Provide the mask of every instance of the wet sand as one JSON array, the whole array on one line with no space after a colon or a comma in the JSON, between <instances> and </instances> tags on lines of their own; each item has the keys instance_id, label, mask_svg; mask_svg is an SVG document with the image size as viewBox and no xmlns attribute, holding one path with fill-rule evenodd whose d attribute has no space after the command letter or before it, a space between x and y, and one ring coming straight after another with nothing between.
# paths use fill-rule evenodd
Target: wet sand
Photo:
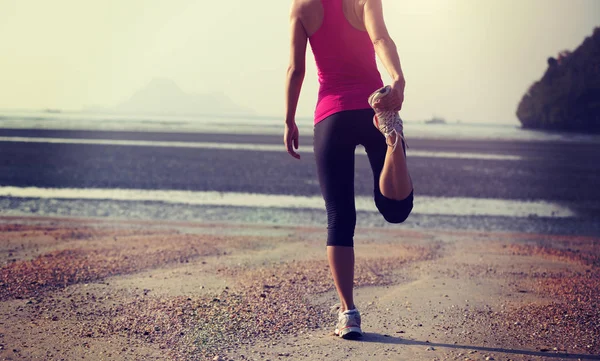
<instances>
[{"instance_id":1,"label":"wet sand","mask_svg":"<svg viewBox=\"0 0 600 361\"><path fill-rule=\"evenodd\" d=\"M214 223L139 221L37 217L1 217L0 222L0 359L11 360L338 360L520 360L600 359L600 238L516 233L362 228L357 230L356 304L362 312L365 335L362 341L343 341L332 335L335 318L329 308L337 301L325 259L323 228Z\"/></svg>"},{"instance_id":2,"label":"wet sand","mask_svg":"<svg viewBox=\"0 0 600 361\"><path fill-rule=\"evenodd\" d=\"M207 149L99 144L61 144L0 141L0 185L21 187L68 188L159 189L256 193L307 196L320 196L310 134L303 134L299 151L303 158L299 161L293 159L285 152L280 136L226 134L74 131L58 130L28 130L0 129L0 137L28 137L39 140L45 138L161 141L264 144L281 147L281 151L256 151L229 149ZM517 200L543 200L564 202L577 208L584 216L599 216L600 191L597 186L600 182L598 143L584 143L420 139L409 139L408 165L419 196L487 198ZM373 176L367 157L356 155L355 191L357 195L373 195ZM434 156L428 157L410 157L411 150L420 152L514 156L521 160L447 158Z\"/></svg>"},{"instance_id":3,"label":"wet sand","mask_svg":"<svg viewBox=\"0 0 600 361\"><path fill-rule=\"evenodd\" d=\"M280 135L222 134L191 133L20 129L0 129L0 137L23 137L42 141L46 138L106 140L108 144L64 144L0 141L0 186L49 188L158 190L213 192L236 192L275 195L321 197L313 154L306 151L312 148L311 134L303 134L301 146L302 160L297 162L284 152ZM527 217L493 216L486 214L467 216L456 214L413 214L402 227L413 229L447 229L600 236L600 223L596 221L600 215L600 155L597 143L584 142L424 139L411 139L409 151L422 152L419 157L407 157L415 187L415 199L418 204L423 197L438 197L454 203L455 209L468 208L459 198L528 202L550 202L574 213L574 217L565 218L531 215ZM326 219L324 209L275 209L223 206L195 206L157 202L129 202L109 199L103 200L49 199L11 197L0 195L0 211L3 215L124 218L131 219L218 221L280 225L306 225L323 227ZM232 149L137 146L110 144L110 140L157 142L208 142L218 144L248 144L281 147L281 151L255 151ZM356 155L355 192L357 196L371 197L373 193L373 176L367 157ZM378 213L366 212L359 215L359 226L388 227ZM468 154L513 157L519 160L460 158ZM439 157L439 153L454 154L454 158Z\"/></svg>"}]
</instances>

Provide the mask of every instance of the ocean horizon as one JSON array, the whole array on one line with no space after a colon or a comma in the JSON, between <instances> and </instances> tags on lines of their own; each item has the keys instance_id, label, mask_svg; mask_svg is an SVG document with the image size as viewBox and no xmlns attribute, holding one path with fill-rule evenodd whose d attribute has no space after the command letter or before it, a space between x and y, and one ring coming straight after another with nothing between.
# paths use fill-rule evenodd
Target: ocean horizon
<instances>
[{"instance_id":1,"label":"ocean horizon","mask_svg":"<svg viewBox=\"0 0 600 361\"><path fill-rule=\"evenodd\" d=\"M226 114L168 115L119 113L84 111L63 111L49 109L45 111L25 110L0 110L0 129L31 129L152 132L181 133L248 134L276 135L283 132L283 117L254 115ZM577 142L600 142L600 135L566 132L523 129L518 122L501 123L449 121L441 123L428 123L429 120L408 120L404 121L407 138L475 140L542 141ZM301 135L312 134L313 120L308 117L298 117L297 122Z\"/></svg>"}]
</instances>

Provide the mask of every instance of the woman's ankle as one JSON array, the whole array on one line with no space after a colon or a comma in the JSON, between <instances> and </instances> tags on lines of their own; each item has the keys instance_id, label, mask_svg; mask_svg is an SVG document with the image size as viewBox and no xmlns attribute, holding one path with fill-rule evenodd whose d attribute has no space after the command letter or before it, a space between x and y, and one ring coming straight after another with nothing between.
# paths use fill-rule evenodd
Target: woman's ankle
<instances>
[{"instance_id":1,"label":"woman's ankle","mask_svg":"<svg viewBox=\"0 0 600 361\"><path fill-rule=\"evenodd\" d=\"M341 306L340 307L339 312L342 313L346 311L355 309L356 308L354 304L353 303L350 305L346 304L343 302L341 302Z\"/></svg>"}]
</instances>

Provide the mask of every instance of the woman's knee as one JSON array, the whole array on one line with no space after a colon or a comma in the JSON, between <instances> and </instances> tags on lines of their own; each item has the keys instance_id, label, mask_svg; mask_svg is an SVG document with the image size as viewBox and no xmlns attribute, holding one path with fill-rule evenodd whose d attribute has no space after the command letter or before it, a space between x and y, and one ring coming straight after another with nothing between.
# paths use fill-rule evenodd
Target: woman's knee
<instances>
[{"instance_id":1,"label":"woman's knee","mask_svg":"<svg viewBox=\"0 0 600 361\"><path fill-rule=\"evenodd\" d=\"M353 247L353 239L356 222L356 212L353 203L337 202L338 203L327 202L327 207L328 233L327 246L342 246Z\"/></svg>"},{"instance_id":2,"label":"woman's knee","mask_svg":"<svg viewBox=\"0 0 600 361\"><path fill-rule=\"evenodd\" d=\"M333 235L329 233L327 241L327 246L349 247L353 247L354 246L353 241L353 236L351 235L341 236L337 235Z\"/></svg>"},{"instance_id":3,"label":"woman's knee","mask_svg":"<svg viewBox=\"0 0 600 361\"><path fill-rule=\"evenodd\" d=\"M376 199L376 204L379 211L387 222L397 224L405 222L411 213L413 208L413 192L405 199L400 201L387 198L382 195Z\"/></svg>"},{"instance_id":4,"label":"woman's knee","mask_svg":"<svg viewBox=\"0 0 600 361\"><path fill-rule=\"evenodd\" d=\"M353 239L355 227L355 218L353 219L350 217L341 222L329 222L328 229L327 246L338 246L353 247Z\"/></svg>"},{"instance_id":5,"label":"woman's knee","mask_svg":"<svg viewBox=\"0 0 600 361\"><path fill-rule=\"evenodd\" d=\"M397 224L405 222L409 216L412 210L412 202L409 206L401 209L397 209L392 211L382 212L382 214L384 218L387 222Z\"/></svg>"}]
</instances>

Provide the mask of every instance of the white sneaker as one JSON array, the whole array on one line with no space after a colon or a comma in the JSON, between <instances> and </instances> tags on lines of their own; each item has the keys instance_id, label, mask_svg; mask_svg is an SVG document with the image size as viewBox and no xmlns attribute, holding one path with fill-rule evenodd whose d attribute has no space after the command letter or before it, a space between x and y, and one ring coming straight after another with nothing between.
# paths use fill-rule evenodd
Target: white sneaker
<instances>
[{"instance_id":1,"label":"white sneaker","mask_svg":"<svg viewBox=\"0 0 600 361\"><path fill-rule=\"evenodd\" d=\"M369 105L374 109L376 113L373 120L374 124L385 136L387 145L393 147L394 152L400 138L405 145L406 145L403 132L403 123L398 113L393 111L379 111L373 107L376 101L388 95L391 90L391 86L386 86L379 89L370 95L368 99ZM395 135L395 140L393 144L387 143L387 139L392 135Z\"/></svg>"},{"instance_id":2,"label":"white sneaker","mask_svg":"<svg viewBox=\"0 0 600 361\"><path fill-rule=\"evenodd\" d=\"M344 339L356 339L362 337L363 333L361 329L361 320L359 311L356 309L338 313L338 322L335 330L335 334L340 337Z\"/></svg>"}]
</instances>

